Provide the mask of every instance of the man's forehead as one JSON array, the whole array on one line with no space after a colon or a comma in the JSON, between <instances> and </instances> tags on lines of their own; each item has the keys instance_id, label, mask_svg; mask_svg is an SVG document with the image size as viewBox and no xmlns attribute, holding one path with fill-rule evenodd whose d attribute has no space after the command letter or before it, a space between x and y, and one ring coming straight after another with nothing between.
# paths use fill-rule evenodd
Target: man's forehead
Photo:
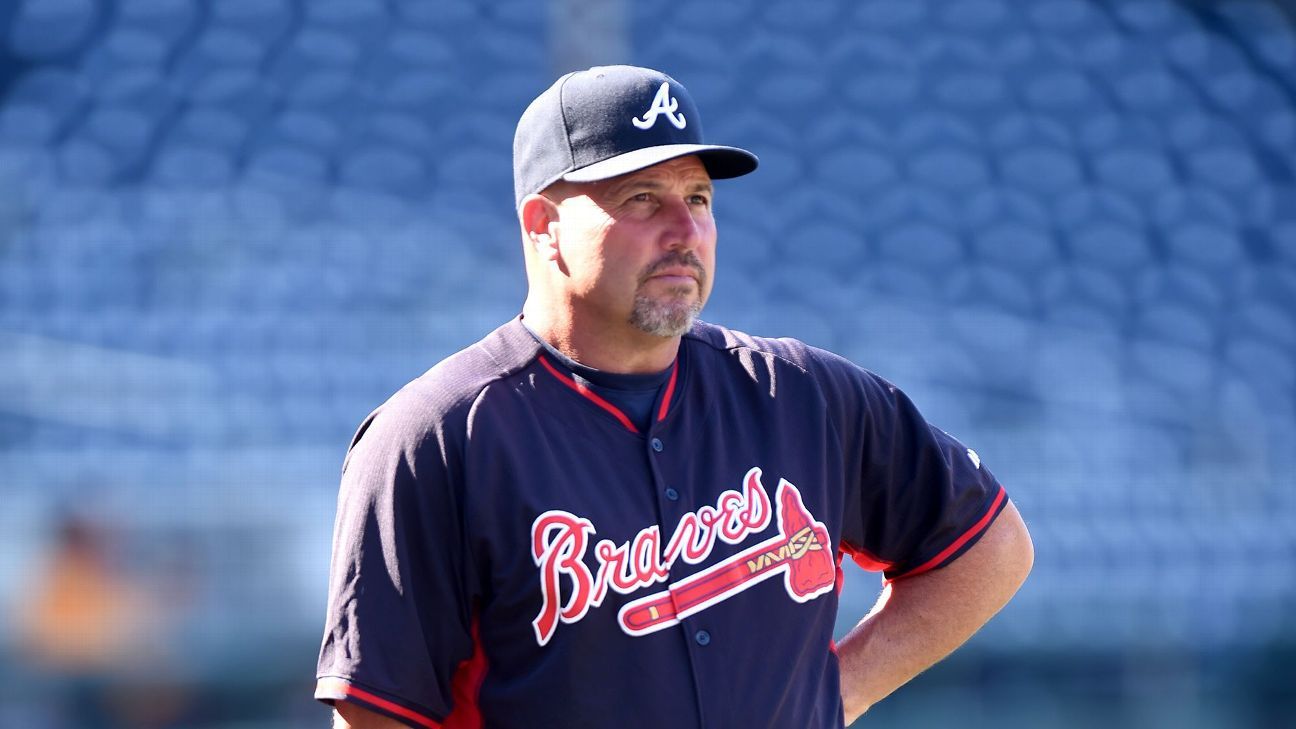
<instances>
[{"instance_id":1,"label":"man's forehead","mask_svg":"<svg viewBox=\"0 0 1296 729\"><path fill-rule=\"evenodd\" d=\"M676 180L711 187L711 179L704 165L693 155L669 160L605 181L613 186L644 181L659 181L663 182Z\"/></svg>"}]
</instances>

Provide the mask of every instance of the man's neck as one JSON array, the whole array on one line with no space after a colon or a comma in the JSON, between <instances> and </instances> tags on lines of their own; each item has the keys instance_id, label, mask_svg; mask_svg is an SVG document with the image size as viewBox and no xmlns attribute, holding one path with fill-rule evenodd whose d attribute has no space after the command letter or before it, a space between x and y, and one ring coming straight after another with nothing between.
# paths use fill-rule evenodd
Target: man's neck
<instances>
[{"instance_id":1,"label":"man's neck","mask_svg":"<svg viewBox=\"0 0 1296 729\"><path fill-rule=\"evenodd\" d=\"M579 363L604 372L631 374L658 373L671 365L678 353L680 337L660 337L642 332L627 324L614 330L576 322L539 311L529 303L522 309L526 325L555 349Z\"/></svg>"}]
</instances>

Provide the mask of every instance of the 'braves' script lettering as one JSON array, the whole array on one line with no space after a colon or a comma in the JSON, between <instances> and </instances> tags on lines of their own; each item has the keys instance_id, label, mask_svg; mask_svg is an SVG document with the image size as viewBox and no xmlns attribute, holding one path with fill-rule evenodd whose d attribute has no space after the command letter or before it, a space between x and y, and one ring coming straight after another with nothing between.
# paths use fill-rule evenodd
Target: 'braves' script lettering
<instances>
[{"instance_id":1,"label":"'braves' script lettering","mask_svg":"<svg viewBox=\"0 0 1296 729\"><path fill-rule=\"evenodd\" d=\"M718 540L734 545L771 525L772 502L761 481L761 469L752 467L743 478L743 491L727 490L720 494L714 506L708 505L682 516L663 548L660 528L655 525L639 531L631 540L618 544L604 538L593 545L596 567L592 569L584 559L596 530L591 521L562 510L545 511L532 524L532 556L539 569L542 608L532 623L538 643L545 646L561 622L574 623L603 603L609 589L624 594L665 581L678 560L698 565L710 555ZM785 544L745 561L752 573L788 559L797 545ZM813 535L802 529L800 554L811 548L819 549ZM796 488L786 481L780 481L780 494ZM827 542L827 534L817 522L819 541ZM795 499L796 508L804 510L797 492ZM819 584L815 586L816 595L821 593Z\"/></svg>"}]
</instances>

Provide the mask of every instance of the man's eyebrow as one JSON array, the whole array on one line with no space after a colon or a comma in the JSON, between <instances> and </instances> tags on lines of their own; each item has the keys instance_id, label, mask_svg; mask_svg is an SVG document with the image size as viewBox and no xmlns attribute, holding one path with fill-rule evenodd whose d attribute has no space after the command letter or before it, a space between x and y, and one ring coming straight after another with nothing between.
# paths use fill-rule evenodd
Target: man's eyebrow
<instances>
[{"instance_id":1,"label":"man's eyebrow","mask_svg":"<svg viewBox=\"0 0 1296 729\"><path fill-rule=\"evenodd\" d=\"M622 193L628 189L644 189L650 191L658 191L668 187L667 183L655 178L648 178L641 177L627 179L614 184L609 188L608 193L614 196ZM699 179L688 184L686 190L691 193L700 192L713 193L713 183L708 179Z\"/></svg>"}]
</instances>

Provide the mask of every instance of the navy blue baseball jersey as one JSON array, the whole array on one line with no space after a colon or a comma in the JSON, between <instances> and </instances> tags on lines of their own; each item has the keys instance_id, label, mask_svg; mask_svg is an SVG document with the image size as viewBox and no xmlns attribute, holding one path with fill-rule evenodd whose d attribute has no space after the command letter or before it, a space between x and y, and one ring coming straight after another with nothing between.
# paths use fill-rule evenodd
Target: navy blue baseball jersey
<instances>
[{"instance_id":1,"label":"navy blue baseball jersey","mask_svg":"<svg viewBox=\"0 0 1296 729\"><path fill-rule=\"evenodd\" d=\"M562 727L842 727L844 720L833 634L844 554L892 579L943 566L974 544L1004 506L1007 495L973 452L928 422L896 386L840 357L790 339L762 339L700 322L686 336L645 423L637 423L540 344L518 318L433 368L384 403L360 426L344 464L334 542L326 628L318 665L317 699L349 700L413 726L517 728Z\"/></svg>"}]
</instances>

